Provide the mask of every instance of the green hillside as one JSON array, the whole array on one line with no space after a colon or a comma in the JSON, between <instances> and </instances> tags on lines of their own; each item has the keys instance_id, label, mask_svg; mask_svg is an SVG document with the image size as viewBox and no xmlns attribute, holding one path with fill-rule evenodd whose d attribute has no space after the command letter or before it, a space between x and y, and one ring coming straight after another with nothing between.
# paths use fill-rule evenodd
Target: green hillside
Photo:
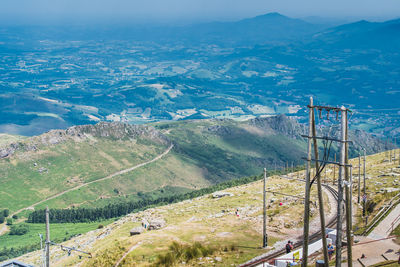
<instances>
[{"instance_id":1,"label":"green hillside","mask_svg":"<svg viewBox=\"0 0 400 267\"><path fill-rule=\"evenodd\" d=\"M299 164L304 153L304 141L284 135L273 129L274 124L284 125L293 122L287 118L282 121L274 119L269 122L261 120L265 125L257 125L257 121L236 122L231 120L215 120L187 121L171 123L157 123L152 126L136 126L115 123L104 123L93 126L78 126L66 131L53 131L40 136L26 139L9 146L4 146L0 151L4 156L0 162L2 186L0 190L0 209L9 209L11 213L25 209L42 208L48 205L52 208L63 208L75 206L102 206L120 200L140 200L143 193L151 193L155 198L206 187L219 182L251 175L259 174L264 166L272 168L276 165L282 167L285 162ZM142 163L149 163L134 170L118 173ZM135 127L138 132L126 133L117 127L129 129Z\"/></svg>"},{"instance_id":2,"label":"green hillside","mask_svg":"<svg viewBox=\"0 0 400 267\"><path fill-rule=\"evenodd\" d=\"M3 185L0 189L0 209L9 209L11 214L25 210L44 208L47 204L50 208L85 207L102 206L122 200L135 201L145 197L158 198L202 188L231 179L260 174L264 167L271 169L294 165L302 164L306 149L305 142L301 135L303 127L294 120L285 116L275 116L244 121L222 120L200 120L173 122L161 122L143 126L115 123L100 123L95 125L77 126L64 131L53 131L43 135L22 140L11 145L0 147L0 155L4 155L0 162L1 175L0 180ZM355 138L355 147L366 140L375 144L370 152L376 152L383 148L383 142L364 134L361 139Z\"/></svg>"},{"instance_id":3,"label":"green hillside","mask_svg":"<svg viewBox=\"0 0 400 267\"><path fill-rule=\"evenodd\" d=\"M225 192L225 196L220 198L210 194L176 203L129 214L104 227L73 238L62 244L68 246L78 245L82 249L93 254L94 258L80 257L78 252L66 258L66 252L55 246L51 248L52 264L56 266L115 266L118 261L123 266L237 266L274 248L283 248L287 240L300 241L303 233L303 219L304 203L297 198L304 196L304 183L294 178L304 178L304 170L282 176L276 175L267 177L267 218L268 248L261 248L262 238L263 181L259 180L219 191L219 193ZM371 219L398 191L382 193L382 190L394 189L398 184L398 161L388 161L388 153L378 153L367 157L367 192L369 200L376 204L369 214ZM165 224L160 230L146 230L138 235L130 236L130 230L141 225L142 220L164 220ZM325 215L328 220L336 215L336 202L332 197L328 198L328 191L324 191L324 199ZM36 251L17 258L28 263L39 265L41 252ZM354 204L354 230L358 229L362 213L362 205ZM333 166L328 166L327 172L323 177L333 188L337 188L337 182L333 185ZM311 205L311 223L317 225L319 215L317 206ZM199 248L194 257L187 257L186 251L192 247ZM311 203L317 200L317 189L314 185L311 189ZM357 183L353 182L353 204L357 201ZM183 255L169 258L168 254L181 251ZM60 224L51 224L55 232L59 232ZM357 167L358 158L353 158L349 162ZM168 259L176 265L161 264ZM354 172L353 181L357 181L358 173ZM319 254L314 257L320 260L323 255ZM0 242L7 239L0 236ZM395 150L397 156L400 151ZM316 227L311 230L316 231Z\"/></svg>"}]
</instances>

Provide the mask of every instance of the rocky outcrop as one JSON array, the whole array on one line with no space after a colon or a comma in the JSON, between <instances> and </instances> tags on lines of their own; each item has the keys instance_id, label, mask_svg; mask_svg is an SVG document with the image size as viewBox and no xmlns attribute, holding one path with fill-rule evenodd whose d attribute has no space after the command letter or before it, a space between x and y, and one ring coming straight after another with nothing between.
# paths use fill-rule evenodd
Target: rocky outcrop
<instances>
[{"instance_id":1,"label":"rocky outcrop","mask_svg":"<svg viewBox=\"0 0 400 267\"><path fill-rule=\"evenodd\" d=\"M134 227L136 228L132 228L130 231L130 236L137 235L138 235L144 232L144 228L142 227Z\"/></svg>"},{"instance_id":2,"label":"rocky outcrop","mask_svg":"<svg viewBox=\"0 0 400 267\"><path fill-rule=\"evenodd\" d=\"M249 121L250 124L266 131L271 130L276 134L280 134L296 139L304 139L301 135L307 133L307 125L298 123L296 119L292 117L288 117L285 115L279 115L263 118L256 118ZM389 142L385 142L381 139L367 132L358 129L349 131L349 140L353 141L352 145L349 148L351 156L355 156L357 151L361 151L362 148L366 148L367 154L377 153L386 150L395 148L394 144ZM340 133L338 125L334 125L331 127L323 127L322 129L318 129L317 134L323 136L327 135L334 138L339 138Z\"/></svg>"},{"instance_id":3,"label":"rocky outcrop","mask_svg":"<svg viewBox=\"0 0 400 267\"><path fill-rule=\"evenodd\" d=\"M17 151L35 151L40 147L54 145L65 142L69 140L77 141L81 141L92 138L107 138L115 140L127 140L141 138L145 138L166 145L170 143L169 139L154 127L145 125L134 125L117 122L101 122L94 125L84 125L74 126L64 130L53 130L38 136L31 137L20 142L10 144L4 147L0 147L0 158L4 158L12 155Z\"/></svg>"},{"instance_id":4,"label":"rocky outcrop","mask_svg":"<svg viewBox=\"0 0 400 267\"><path fill-rule=\"evenodd\" d=\"M396 147L393 143L389 142L385 142L381 139L371 134L361 130L355 130L349 132L349 139L353 141L352 148L356 151L362 152L362 148L366 148L367 155L368 154L376 153L378 152L386 150L393 149Z\"/></svg>"},{"instance_id":5,"label":"rocky outcrop","mask_svg":"<svg viewBox=\"0 0 400 267\"><path fill-rule=\"evenodd\" d=\"M280 134L296 139L302 138L301 136L305 131L304 125L300 124L295 118L291 117L282 114L277 116L265 117L260 117L249 120L249 124L257 127L266 131L271 131L276 134Z\"/></svg>"},{"instance_id":6,"label":"rocky outcrop","mask_svg":"<svg viewBox=\"0 0 400 267\"><path fill-rule=\"evenodd\" d=\"M233 196L235 195L229 192L225 192L219 191L218 192L214 192L212 195L213 198L221 198L227 196Z\"/></svg>"}]
</instances>

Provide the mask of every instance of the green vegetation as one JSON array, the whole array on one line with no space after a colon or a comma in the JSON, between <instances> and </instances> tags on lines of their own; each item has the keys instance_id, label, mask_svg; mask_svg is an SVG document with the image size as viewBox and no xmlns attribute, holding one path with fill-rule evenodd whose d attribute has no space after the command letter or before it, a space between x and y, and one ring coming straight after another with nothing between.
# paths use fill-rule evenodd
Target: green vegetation
<instances>
[{"instance_id":1,"label":"green vegetation","mask_svg":"<svg viewBox=\"0 0 400 267\"><path fill-rule=\"evenodd\" d=\"M78 186L85 182L93 181L107 176L123 169L128 168L152 159L161 153L165 151L166 147L156 142L148 142L144 144L139 141L134 142L127 140L116 141L104 138L90 139L80 142L70 141L52 146L42 147L36 152L29 151L25 152L18 152L13 156L0 161L0 166L6 175L2 177L2 186L0 190L0 204L3 208L7 208L12 212L29 206L45 198L68 189ZM92 184L90 193L74 195L72 191L73 198L58 198L54 206L63 208L73 204L79 204L90 199L96 200L101 195L108 198L108 192L99 192L99 188L106 187L107 183L101 184ZM115 184L123 187L124 185L117 183ZM112 196L117 195L113 192Z\"/></svg>"},{"instance_id":2,"label":"green vegetation","mask_svg":"<svg viewBox=\"0 0 400 267\"><path fill-rule=\"evenodd\" d=\"M167 253L158 255L157 260L155 266L173 266L179 262L185 262L190 264L191 261L196 259L200 257L205 257L213 255L218 249L214 247L210 246L206 246L200 243L201 242L196 242L191 245L187 245L181 244L177 242L173 242L169 247L169 251ZM235 246L231 246L231 251L236 250ZM228 250L227 246L225 249Z\"/></svg>"},{"instance_id":3,"label":"green vegetation","mask_svg":"<svg viewBox=\"0 0 400 267\"><path fill-rule=\"evenodd\" d=\"M3 211L3 215L4 217L8 217L9 215L9 210L8 209L4 209Z\"/></svg>"},{"instance_id":4,"label":"green vegetation","mask_svg":"<svg viewBox=\"0 0 400 267\"><path fill-rule=\"evenodd\" d=\"M400 244L400 225L399 225L391 232L391 236L392 235L396 236L396 240L395 242L399 244Z\"/></svg>"},{"instance_id":5,"label":"green vegetation","mask_svg":"<svg viewBox=\"0 0 400 267\"><path fill-rule=\"evenodd\" d=\"M10 229L11 229L9 233L9 235L22 235L26 234L29 230L29 226L26 224L21 224L19 225L12 225Z\"/></svg>"},{"instance_id":6,"label":"green vegetation","mask_svg":"<svg viewBox=\"0 0 400 267\"><path fill-rule=\"evenodd\" d=\"M45 224L28 224L23 223L11 226L11 232L0 236L0 261L1 261L16 257L34 250L40 249L40 241L39 234L45 235ZM85 233L89 231L97 229L99 224L107 225L115 220L108 220L104 221L89 223L79 223L51 224L51 240L54 242L63 242L77 235Z\"/></svg>"},{"instance_id":7,"label":"green vegetation","mask_svg":"<svg viewBox=\"0 0 400 267\"><path fill-rule=\"evenodd\" d=\"M399 186L396 173L399 172L393 168L398 166L397 163L388 161L388 152L383 152L377 154L371 155L367 157L367 171L366 190L367 194L366 213L368 217L368 225L365 224L365 218L362 217L362 205L358 206L358 208L354 228L354 234L369 234L374 228L372 227L367 233L366 231L372 224L377 225L381 221L389 214L391 210L387 210L386 207L391 199L399 193L397 190L391 190ZM358 159L352 159L350 164L358 165ZM356 185L353 192L353 196L356 196L358 190ZM379 212L384 208L386 209L383 215ZM358 174L353 173L354 177L358 177ZM368 178L369 177L375 177L374 179ZM399 150L395 150L397 154ZM378 212L380 214L377 218ZM362 192L362 186L361 188L361 194Z\"/></svg>"},{"instance_id":8,"label":"green vegetation","mask_svg":"<svg viewBox=\"0 0 400 267\"><path fill-rule=\"evenodd\" d=\"M304 152L304 140L291 138L271 128L270 124L285 128L293 128L293 122L282 116L273 119L241 122L226 120L187 121L172 123L157 123L153 125L175 144L170 153L161 159L132 171L67 192L60 196L37 205L34 209L42 209L46 207L62 209L67 207L100 208L120 202L136 202L143 201L142 194L152 194L151 200L167 198L237 178L259 174L266 165L270 170L276 165L280 168L287 162L297 164L301 163L301 156ZM36 151L19 151L15 154L0 161L0 167L7 174L2 181L4 185L0 189L0 204L12 213L61 192L108 176L119 171L153 159L165 151L167 147L149 138L141 137L134 140L99 137L104 129L95 128L98 132L96 136L80 140L69 139L56 145L38 146ZM105 130L111 131L113 126L105 124ZM31 139L22 141L29 146ZM20 219L28 214L24 213L19 214Z\"/></svg>"},{"instance_id":9,"label":"green vegetation","mask_svg":"<svg viewBox=\"0 0 400 267\"><path fill-rule=\"evenodd\" d=\"M214 252L210 255L201 259L196 258L185 264L189 266L197 266L202 262L207 266L236 266L254 257L267 252L268 250L261 248L262 241L260 231L262 208L262 181L260 180L251 183L225 189L223 191L233 195L220 198L215 198L209 195L173 204L155 208L129 215L129 220L121 219L119 223L105 239L97 241L91 252L96 256L92 259L83 259L71 258L67 263L72 265L82 262L82 266L113 266L130 248L135 247L124 259L120 265L124 266L156 266L158 261L165 257L167 262L171 259L170 246L175 241L183 246L193 247L196 242L201 244L205 248L211 248ZM288 200L284 201L284 197L268 194L269 209L273 209L278 206L280 201L284 202L284 206L274 215L275 219L272 223L268 221L269 245L273 246L276 241L286 238L288 232L293 236L293 229L297 229L298 225L294 226L289 230L285 228L283 222L300 220L302 213L301 209L302 205L297 199ZM293 194L300 194L304 189L304 183L294 180L290 181L276 176L268 177L267 186L283 192L289 191ZM166 227L153 231L144 231L141 235L129 236L130 229L139 226L142 218L150 218L154 216L161 217L166 221ZM188 260L182 258L176 262L176 266L180 266L182 261ZM238 207L240 211L240 217L236 216L235 211ZM316 196L316 192L312 192L313 200ZM92 238L86 235L85 240ZM221 262L216 261L217 256Z\"/></svg>"},{"instance_id":10,"label":"green vegetation","mask_svg":"<svg viewBox=\"0 0 400 267\"><path fill-rule=\"evenodd\" d=\"M166 205L201 196L232 187L256 181L262 178L259 176L253 176L251 177L245 177L224 182L213 186L192 191L187 193L172 195L168 197L160 197L152 198L152 194L140 194L142 200L138 201L124 202L120 202L112 204L99 208L85 208L63 209L50 209L50 223L85 222L94 221L113 218L125 215L129 213L140 211L155 206ZM37 210L29 214L28 223L45 223L45 209ZM275 171L269 175L285 173L282 171Z\"/></svg>"},{"instance_id":11,"label":"green vegetation","mask_svg":"<svg viewBox=\"0 0 400 267\"><path fill-rule=\"evenodd\" d=\"M217 183L228 179L237 178L245 176L256 175L262 172L263 168L273 169L276 165L281 168L285 163L303 164L301 158L304 154L305 148L305 143L303 139L297 140L285 135L286 133L271 128L275 123L283 128L297 127L288 118L284 117L277 117L269 120L250 121L240 122L229 120L215 120L189 121L170 123L158 123L154 125L160 128L164 131L168 132L168 137L173 140L176 145L175 151L181 156L183 160L207 169L206 179L213 183Z\"/></svg>"}]
</instances>

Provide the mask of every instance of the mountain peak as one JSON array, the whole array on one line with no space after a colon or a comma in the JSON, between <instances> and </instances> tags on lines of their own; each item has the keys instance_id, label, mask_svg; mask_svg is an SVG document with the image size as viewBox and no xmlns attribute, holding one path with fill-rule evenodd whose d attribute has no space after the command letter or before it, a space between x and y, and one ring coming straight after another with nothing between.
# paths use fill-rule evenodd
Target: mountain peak
<instances>
[{"instance_id":1,"label":"mountain peak","mask_svg":"<svg viewBox=\"0 0 400 267\"><path fill-rule=\"evenodd\" d=\"M251 18L245 19L246 20L257 20L274 19L286 19L290 20L291 18L288 17L281 14L277 12L270 12L272 13L268 13Z\"/></svg>"}]
</instances>

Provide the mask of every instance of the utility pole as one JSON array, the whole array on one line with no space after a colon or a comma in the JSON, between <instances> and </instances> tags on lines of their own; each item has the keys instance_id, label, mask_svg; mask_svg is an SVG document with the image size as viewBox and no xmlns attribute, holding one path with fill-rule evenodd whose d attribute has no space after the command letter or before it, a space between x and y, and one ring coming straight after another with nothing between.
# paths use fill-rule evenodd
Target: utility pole
<instances>
[{"instance_id":1,"label":"utility pole","mask_svg":"<svg viewBox=\"0 0 400 267\"><path fill-rule=\"evenodd\" d=\"M366 192L366 152L365 148L363 148L364 152L363 163L363 217L365 217L366 213L366 203L367 199Z\"/></svg>"},{"instance_id":2,"label":"utility pole","mask_svg":"<svg viewBox=\"0 0 400 267\"><path fill-rule=\"evenodd\" d=\"M351 237L351 243L353 246L353 238L354 240L353 233L353 218L352 205L351 203L350 210L350 221ZM351 165L350 170L350 199L352 200L353 193L352 189L353 189L352 183L353 181L353 168ZM352 204L352 201L351 202Z\"/></svg>"},{"instance_id":3,"label":"utility pole","mask_svg":"<svg viewBox=\"0 0 400 267\"><path fill-rule=\"evenodd\" d=\"M359 152L358 157L358 195L357 202L359 205L360 201L360 188L361 172L361 156Z\"/></svg>"},{"instance_id":4,"label":"utility pole","mask_svg":"<svg viewBox=\"0 0 400 267\"><path fill-rule=\"evenodd\" d=\"M319 170L320 168L318 160L319 160L318 147L316 136L315 118L314 109L314 108L311 109L312 117L312 133L314 150L316 174L318 194L319 208L321 227L322 242L323 248L324 262L324 266L327 267L329 266L329 261L327 247L326 233L325 224L324 210L323 203L323 199L321 181L321 175Z\"/></svg>"},{"instance_id":5,"label":"utility pole","mask_svg":"<svg viewBox=\"0 0 400 267\"><path fill-rule=\"evenodd\" d=\"M335 185L336 173L336 164L334 164L333 169L333 185ZM334 155L334 162L336 162L336 152Z\"/></svg>"},{"instance_id":6,"label":"utility pole","mask_svg":"<svg viewBox=\"0 0 400 267\"><path fill-rule=\"evenodd\" d=\"M311 138L308 138L307 161L306 174L305 181L305 207L304 218L303 241L303 248L302 263L302 267L307 267L308 255L309 233L309 223L310 201L310 178L311 156L311 151L312 147ZM311 136L312 132L313 116L313 109L309 108L309 127L308 136ZM313 107L313 99L314 98L310 97L310 107Z\"/></svg>"},{"instance_id":7,"label":"utility pole","mask_svg":"<svg viewBox=\"0 0 400 267\"><path fill-rule=\"evenodd\" d=\"M385 151L385 157L388 157L388 138L386 138Z\"/></svg>"},{"instance_id":8,"label":"utility pole","mask_svg":"<svg viewBox=\"0 0 400 267\"><path fill-rule=\"evenodd\" d=\"M346 139L345 146L345 178L347 185L345 188L346 202L345 201L346 209L346 231L347 247L347 251L348 267L352 267L352 234L351 236L352 228L351 216L352 212L352 196L351 169L348 165L349 165L348 152L348 132L347 109L344 114L345 115L346 125L345 123L346 130L345 135Z\"/></svg>"},{"instance_id":9,"label":"utility pole","mask_svg":"<svg viewBox=\"0 0 400 267\"><path fill-rule=\"evenodd\" d=\"M341 108L341 132L340 155L340 164L339 168L338 187L338 197L337 220L337 225L336 248L336 267L340 267L342 260L342 230L343 198L343 182L345 174L345 169L346 147L346 110L343 105Z\"/></svg>"},{"instance_id":10,"label":"utility pole","mask_svg":"<svg viewBox=\"0 0 400 267\"><path fill-rule=\"evenodd\" d=\"M311 178L316 181L318 192L319 207L324 258L324 266L329 266L326 238L325 224L321 178L322 169L319 162L322 162L324 167L329 163L334 165L334 177L333 182L335 185L335 165L339 166L337 207L336 260L336 267L340 267L342 262L343 220L346 213L346 232L349 243L348 252L349 266L352 266L351 260L352 258L352 250L351 246L352 234L351 230L352 224L351 219L352 209L351 205L352 189L351 185L352 181L352 170L348 168L353 166L349 165L348 154L348 114L349 110L343 106L339 108L326 106L313 105L313 99L310 97L309 112L309 130L308 135L301 136L308 138L307 158L306 158L306 174L305 181L306 185L305 190L305 202L304 221L303 240L302 267L306 267L308 259L309 229L310 202ZM329 121L329 112L334 111L337 119L339 113L341 114L340 131L341 131L340 138L330 138L326 136L317 136L316 131L315 112L319 111L320 117L323 110L327 111L327 118ZM336 161L336 153L335 156L335 161L331 162L326 160L319 160L318 155L318 139L335 141L340 143L340 153L339 162ZM311 161L315 161L315 178L312 174L314 168L311 168ZM346 202L344 202L344 188L345 184L349 186L346 187ZM311 150L313 145L315 158L313 160ZM327 152L326 147L324 152Z\"/></svg>"},{"instance_id":11,"label":"utility pole","mask_svg":"<svg viewBox=\"0 0 400 267\"><path fill-rule=\"evenodd\" d=\"M45 251L43 247L43 236L40 232L38 235L39 235L40 241L40 245L41 249L40 250L42 254L41 257L41 267L45 267L45 257L46 259L45 255Z\"/></svg>"},{"instance_id":12,"label":"utility pole","mask_svg":"<svg viewBox=\"0 0 400 267\"><path fill-rule=\"evenodd\" d=\"M267 172L265 167L264 169L264 173L263 190L263 248L266 248L268 244L267 234L266 229L266 219L267 221L266 214L266 186Z\"/></svg>"},{"instance_id":13,"label":"utility pole","mask_svg":"<svg viewBox=\"0 0 400 267\"><path fill-rule=\"evenodd\" d=\"M45 213L46 217L46 240L45 244L46 248L46 267L50 267L50 234L49 217L49 209L47 205Z\"/></svg>"}]
</instances>

